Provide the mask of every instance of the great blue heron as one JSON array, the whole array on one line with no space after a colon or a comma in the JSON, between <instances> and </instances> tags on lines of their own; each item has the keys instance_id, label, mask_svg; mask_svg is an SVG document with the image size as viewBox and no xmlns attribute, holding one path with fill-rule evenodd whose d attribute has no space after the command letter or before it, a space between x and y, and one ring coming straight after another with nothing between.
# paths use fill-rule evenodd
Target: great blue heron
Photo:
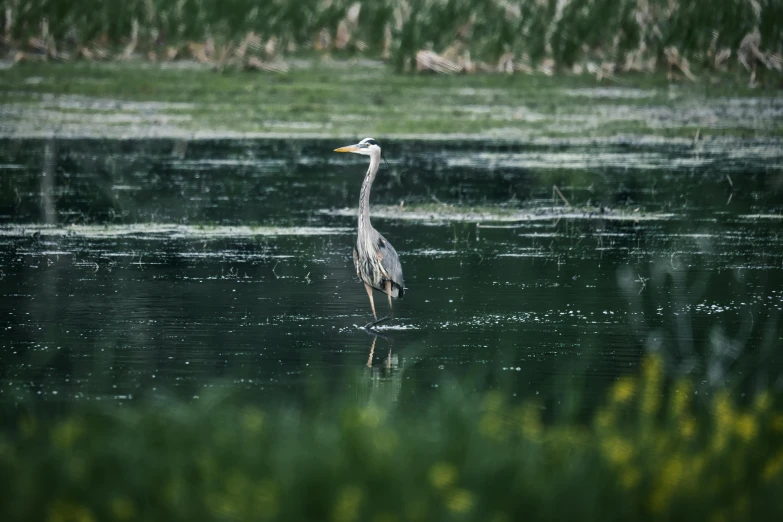
<instances>
[{"instance_id":1,"label":"great blue heron","mask_svg":"<svg viewBox=\"0 0 783 522\"><path fill-rule=\"evenodd\" d=\"M364 283L370 302L374 320L366 325L366 329L393 317L392 298L402 297L404 292L403 274L398 255L393 246L378 232L373 228L370 222L369 206L370 190L378 170L381 157L381 148L373 138L365 138L357 144L335 149L335 152L348 152L370 156L370 165L362 184L359 203L358 234L356 245L353 251L353 257L357 275ZM372 290L375 289L381 291L387 295L389 306L389 313L384 317L378 319L375 309Z\"/></svg>"}]
</instances>

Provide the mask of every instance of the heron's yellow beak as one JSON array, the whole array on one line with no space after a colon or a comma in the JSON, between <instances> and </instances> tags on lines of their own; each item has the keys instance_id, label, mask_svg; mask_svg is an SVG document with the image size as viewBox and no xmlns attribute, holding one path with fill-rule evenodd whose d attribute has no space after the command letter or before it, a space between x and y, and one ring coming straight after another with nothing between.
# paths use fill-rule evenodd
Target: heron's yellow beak
<instances>
[{"instance_id":1,"label":"heron's yellow beak","mask_svg":"<svg viewBox=\"0 0 783 522\"><path fill-rule=\"evenodd\" d=\"M349 145L351 146L347 146L339 148L334 150L334 152L354 152L359 150L359 147L356 145Z\"/></svg>"}]
</instances>

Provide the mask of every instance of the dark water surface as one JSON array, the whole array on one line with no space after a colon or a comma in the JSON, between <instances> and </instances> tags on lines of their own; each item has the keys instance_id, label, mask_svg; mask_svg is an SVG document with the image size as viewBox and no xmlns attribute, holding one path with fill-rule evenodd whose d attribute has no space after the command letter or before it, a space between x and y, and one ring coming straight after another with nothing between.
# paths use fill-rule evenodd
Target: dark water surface
<instances>
[{"instance_id":1,"label":"dark water surface","mask_svg":"<svg viewBox=\"0 0 783 522\"><path fill-rule=\"evenodd\" d=\"M351 261L359 186L366 168L365 158L329 152L352 140L242 141L2 140L0 150L0 401L10 402L32 395L49 401L122 400L162 391L187 398L200 396L210 387L272 398L301 391L315 378L335 389L348 387L356 370L393 394L437 386L445 375L479 375L476 387L510 383L519 395L549 394L567 382L581 381L594 393L621 374L635 372L646 349L664 351L670 372L695 372L706 385L783 386L780 319L783 303L783 153L779 142L766 140L643 143L507 145L472 143L383 142L394 173L382 169L373 191L374 224L399 251L407 288L405 299L395 302L396 317L377 339L360 328L371 318L368 300ZM385 314L385 298L376 295L377 308Z\"/></svg>"}]
</instances>

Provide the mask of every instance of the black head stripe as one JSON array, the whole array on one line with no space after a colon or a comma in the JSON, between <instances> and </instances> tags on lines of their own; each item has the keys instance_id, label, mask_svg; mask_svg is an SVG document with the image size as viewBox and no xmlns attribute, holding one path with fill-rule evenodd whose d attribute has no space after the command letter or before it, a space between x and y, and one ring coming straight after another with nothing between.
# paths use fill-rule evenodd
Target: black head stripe
<instances>
[{"instance_id":1,"label":"black head stripe","mask_svg":"<svg viewBox=\"0 0 783 522\"><path fill-rule=\"evenodd\" d=\"M369 139L365 142L369 145L378 145L376 141L373 139Z\"/></svg>"}]
</instances>

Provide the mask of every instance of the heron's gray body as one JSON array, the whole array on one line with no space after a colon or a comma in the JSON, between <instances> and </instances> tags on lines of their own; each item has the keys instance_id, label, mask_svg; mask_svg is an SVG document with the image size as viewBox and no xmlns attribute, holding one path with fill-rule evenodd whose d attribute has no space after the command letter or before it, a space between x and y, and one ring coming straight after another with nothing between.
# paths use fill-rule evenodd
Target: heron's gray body
<instances>
[{"instance_id":1,"label":"heron's gray body","mask_svg":"<svg viewBox=\"0 0 783 522\"><path fill-rule=\"evenodd\" d=\"M395 298L402 297L404 293L404 285L402 269L397 252L391 244L376 230L371 225L369 215L369 199L371 187L378 169L380 158L379 153L371 155L370 166L364 179L360 195L358 222L358 232L356 245L353 254L357 276L364 282L375 289L386 293L386 282L391 284L389 295Z\"/></svg>"},{"instance_id":2,"label":"heron's gray body","mask_svg":"<svg viewBox=\"0 0 783 522\"><path fill-rule=\"evenodd\" d=\"M358 277L374 289L385 292L385 286L387 281L391 283L391 297L395 298L402 297L404 293L404 287L402 271L397 252L391 244L376 230L372 229L366 241L360 236L354 249L354 263Z\"/></svg>"},{"instance_id":3,"label":"heron's gray body","mask_svg":"<svg viewBox=\"0 0 783 522\"><path fill-rule=\"evenodd\" d=\"M397 252L387 240L371 226L369 212L369 202L371 187L377 173L382 154L379 144L372 138L366 138L357 144L335 149L335 152L350 152L370 157L370 165L363 181L360 196L358 218L358 232L356 244L353 251L353 257L357 276L363 281L371 306L374 321L364 327L370 328L392 317L392 298L403 297L404 285L402 271ZM388 297L389 312L387 316L377 319L372 290L383 291Z\"/></svg>"}]
</instances>

